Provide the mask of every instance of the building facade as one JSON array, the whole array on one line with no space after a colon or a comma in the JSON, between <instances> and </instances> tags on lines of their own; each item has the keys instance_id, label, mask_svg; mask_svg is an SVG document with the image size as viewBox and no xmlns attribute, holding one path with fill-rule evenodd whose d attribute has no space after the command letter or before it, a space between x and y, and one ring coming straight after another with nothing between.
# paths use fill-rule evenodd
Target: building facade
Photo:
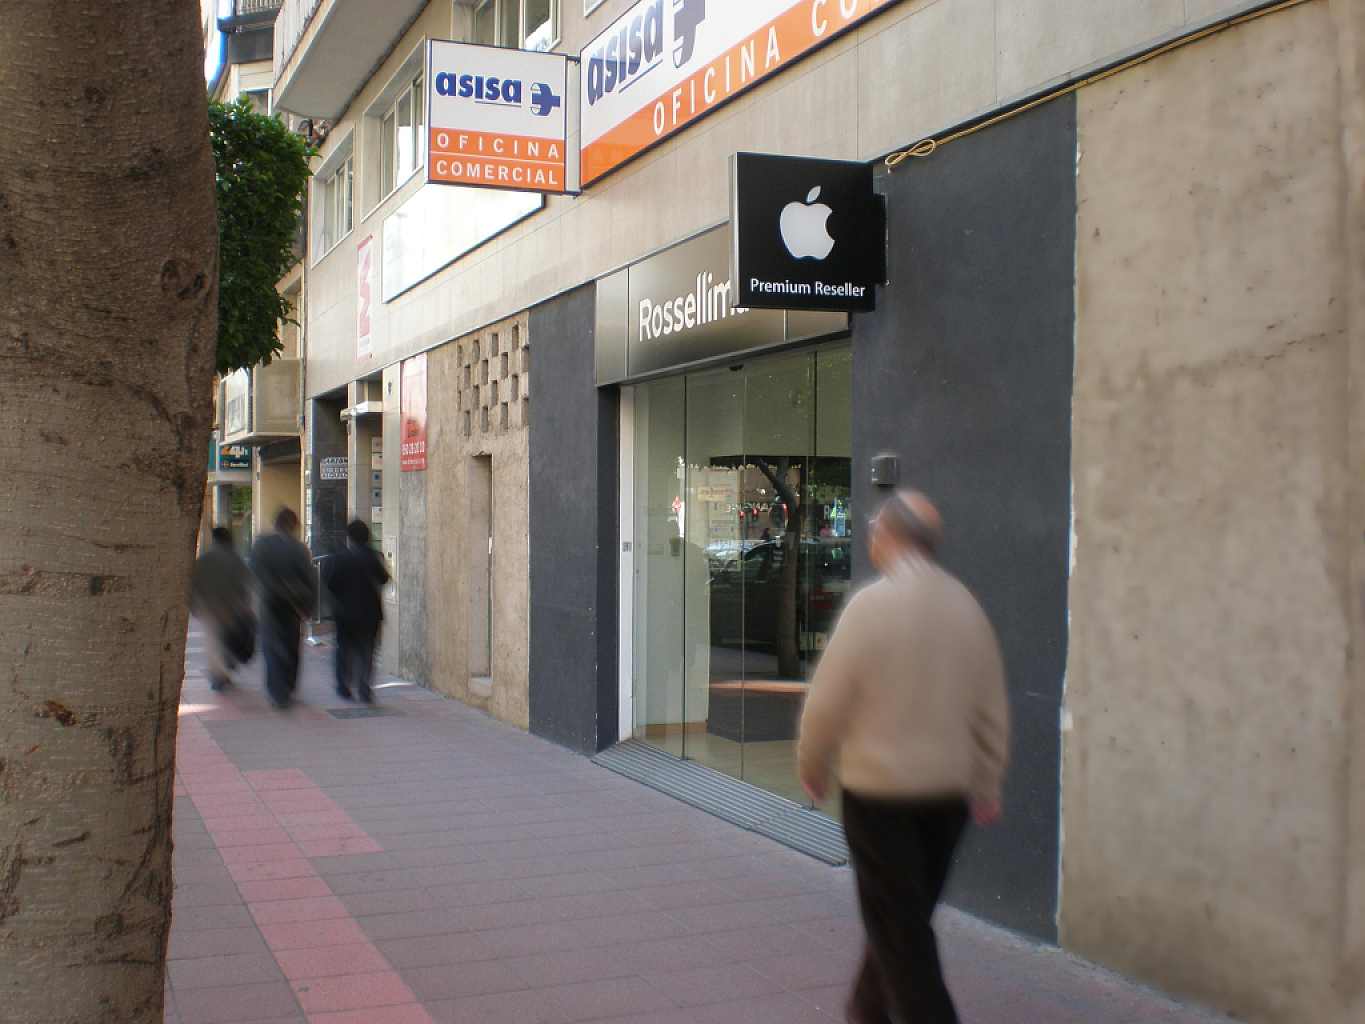
<instances>
[{"instance_id":1,"label":"building facade","mask_svg":"<svg viewBox=\"0 0 1365 1024\"><path fill-rule=\"evenodd\" d=\"M943 562L978 594L1002 638L1016 731L1003 823L966 839L948 897L957 905L1248 1020L1347 1022L1365 1012L1365 719L1350 712L1361 696L1362 424L1355 349L1365 342L1365 11L1348 0L1267 4L1213 0L945 0L764 2L811 36L800 59L737 40L733 62L648 105L632 136L601 130L569 92L571 149L583 149L581 194L544 196L424 183L424 42L447 38L581 55L580 76L632 20L673 19L674 69L729 14L716 2L285 0L274 30L274 103L326 133L313 180L303 285L304 515L315 555L334 545L348 516L370 520L395 571L382 650L387 668L584 753L632 738L794 799L792 744L802 692L846 593L870 574L860 536L895 456L896 482L927 490L946 514ZM872 313L835 316L734 309L728 301L729 159L738 150L875 162L888 214L888 280ZM403 406L420 393L421 459ZM665 306L681 318L663 339L651 316Z\"/></svg>"}]
</instances>

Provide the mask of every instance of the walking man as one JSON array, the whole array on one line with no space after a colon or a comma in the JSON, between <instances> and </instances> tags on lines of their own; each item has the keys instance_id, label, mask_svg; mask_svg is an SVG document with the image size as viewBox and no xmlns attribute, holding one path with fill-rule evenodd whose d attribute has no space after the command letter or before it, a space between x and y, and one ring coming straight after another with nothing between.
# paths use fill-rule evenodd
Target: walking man
<instances>
[{"instance_id":1,"label":"walking man","mask_svg":"<svg viewBox=\"0 0 1365 1024\"><path fill-rule=\"evenodd\" d=\"M938 512L923 494L901 491L887 501L871 524L871 558L883 578L857 593L848 603L815 674L802 715L798 755L800 783L816 803L826 798L831 757L840 755L846 832L866 934L863 961L845 1010L849 1024L956 1024L958 1018L943 979L931 917L969 813L982 825L1000 814L1000 788L1008 751L1008 700L996 637L982 609L965 587L938 565L933 556L942 526Z\"/></svg>"},{"instance_id":2,"label":"walking man","mask_svg":"<svg viewBox=\"0 0 1365 1024\"><path fill-rule=\"evenodd\" d=\"M252 572L234 548L232 533L227 527L214 527L210 547L196 560L191 579L191 610L205 624L208 642L206 656L211 688L217 692L233 682L232 674L238 664L249 658L255 632L254 612L251 605Z\"/></svg>"},{"instance_id":3,"label":"walking man","mask_svg":"<svg viewBox=\"0 0 1365 1024\"><path fill-rule=\"evenodd\" d=\"M316 601L316 578L307 548L296 538L299 522L296 513L284 507L275 518L275 532L259 539L253 548L251 561L262 588L262 644L266 670L266 689L271 702L278 710L287 708L297 684L300 655L300 629L303 618L313 613Z\"/></svg>"},{"instance_id":4,"label":"walking man","mask_svg":"<svg viewBox=\"0 0 1365 1024\"><path fill-rule=\"evenodd\" d=\"M366 522L356 519L346 527L347 546L333 558L324 579L333 603L337 632L335 666L337 695L345 699L352 699L352 684L361 701L373 703L371 682L376 644L382 619L381 589L390 577L382 559L370 544L371 534Z\"/></svg>"}]
</instances>

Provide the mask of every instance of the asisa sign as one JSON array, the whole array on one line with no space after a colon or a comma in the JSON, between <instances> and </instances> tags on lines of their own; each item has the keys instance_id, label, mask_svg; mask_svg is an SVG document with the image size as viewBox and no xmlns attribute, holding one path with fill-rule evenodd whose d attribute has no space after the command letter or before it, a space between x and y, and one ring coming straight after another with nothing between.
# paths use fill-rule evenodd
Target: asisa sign
<instances>
[{"instance_id":1,"label":"asisa sign","mask_svg":"<svg viewBox=\"0 0 1365 1024\"><path fill-rule=\"evenodd\" d=\"M581 52L581 179L584 186L604 175L881 10L896 4L895 0L640 0Z\"/></svg>"},{"instance_id":2,"label":"asisa sign","mask_svg":"<svg viewBox=\"0 0 1365 1024\"><path fill-rule=\"evenodd\" d=\"M435 40L428 44L426 83L429 127L427 175L429 182L551 193L566 192L566 57L558 55Z\"/></svg>"}]
</instances>

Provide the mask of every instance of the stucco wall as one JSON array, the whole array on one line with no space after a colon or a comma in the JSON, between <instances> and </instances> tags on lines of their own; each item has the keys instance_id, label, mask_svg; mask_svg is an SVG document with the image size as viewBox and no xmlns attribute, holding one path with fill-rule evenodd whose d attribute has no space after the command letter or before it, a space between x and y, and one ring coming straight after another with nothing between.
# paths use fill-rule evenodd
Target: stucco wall
<instances>
[{"instance_id":1,"label":"stucco wall","mask_svg":"<svg viewBox=\"0 0 1365 1024\"><path fill-rule=\"evenodd\" d=\"M384 365L551 298L636 258L722 221L728 216L729 156L738 149L867 161L1103 62L1255 4L1239 0L904 0L575 197L550 197L546 208L390 303L375 303L372 317L376 364ZM360 201L353 234L313 268L311 280L309 393L320 394L355 376L356 243L372 234L381 246L382 220L416 190L415 180L373 211ZM363 114L423 36L447 37L453 28L449 3L431 3L339 122L323 151L326 156L354 130L358 154L372 144ZM563 6L563 51L574 54L630 4L613 0L585 20L572 0ZM365 159L357 162L357 197L368 195Z\"/></svg>"},{"instance_id":2,"label":"stucco wall","mask_svg":"<svg viewBox=\"0 0 1365 1024\"><path fill-rule=\"evenodd\" d=\"M428 358L428 465L426 476L426 626L428 685L524 729L529 725L528 670L529 568L527 384L527 321L525 316L505 321L432 351ZM469 645L470 586L478 571L471 557L470 486L473 458L486 455L492 457L494 538L492 636L492 694L487 695L471 685ZM494 389L497 393L485 428L482 415ZM504 428L500 417L506 404L508 421ZM507 376L502 374L503 354L507 354Z\"/></svg>"},{"instance_id":3,"label":"stucco wall","mask_svg":"<svg viewBox=\"0 0 1365 1024\"><path fill-rule=\"evenodd\" d=\"M1077 311L1073 459L1075 549L1070 594L1072 625L1065 699L1060 935L1064 946L1247 1020L1300 1023L1360 1021L1365 1005L1339 989L1346 876L1346 783L1353 532L1348 526L1350 394L1343 158L1337 42L1330 3L1321 0L1210 38L1082 91L1078 101Z\"/></svg>"}]
</instances>

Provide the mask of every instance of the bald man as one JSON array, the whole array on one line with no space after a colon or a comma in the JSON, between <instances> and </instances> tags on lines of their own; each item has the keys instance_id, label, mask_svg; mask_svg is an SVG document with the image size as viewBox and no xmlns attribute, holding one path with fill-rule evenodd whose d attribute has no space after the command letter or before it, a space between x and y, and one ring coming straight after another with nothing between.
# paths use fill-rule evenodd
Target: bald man
<instances>
[{"instance_id":1,"label":"bald man","mask_svg":"<svg viewBox=\"0 0 1365 1024\"><path fill-rule=\"evenodd\" d=\"M924 494L900 491L884 504L870 526L870 555L882 579L858 592L848 603L811 682L801 721L797 767L802 785L817 804L826 798L831 759L840 756L845 827L866 934L863 961L845 1011L850 1024L954 1024L959 1020L943 979L931 918L958 842L970 815L983 825L1000 814L1000 791L1008 750L1008 703L998 643L983 610L965 587L937 564L934 555L942 526L938 512Z\"/></svg>"}]
</instances>

